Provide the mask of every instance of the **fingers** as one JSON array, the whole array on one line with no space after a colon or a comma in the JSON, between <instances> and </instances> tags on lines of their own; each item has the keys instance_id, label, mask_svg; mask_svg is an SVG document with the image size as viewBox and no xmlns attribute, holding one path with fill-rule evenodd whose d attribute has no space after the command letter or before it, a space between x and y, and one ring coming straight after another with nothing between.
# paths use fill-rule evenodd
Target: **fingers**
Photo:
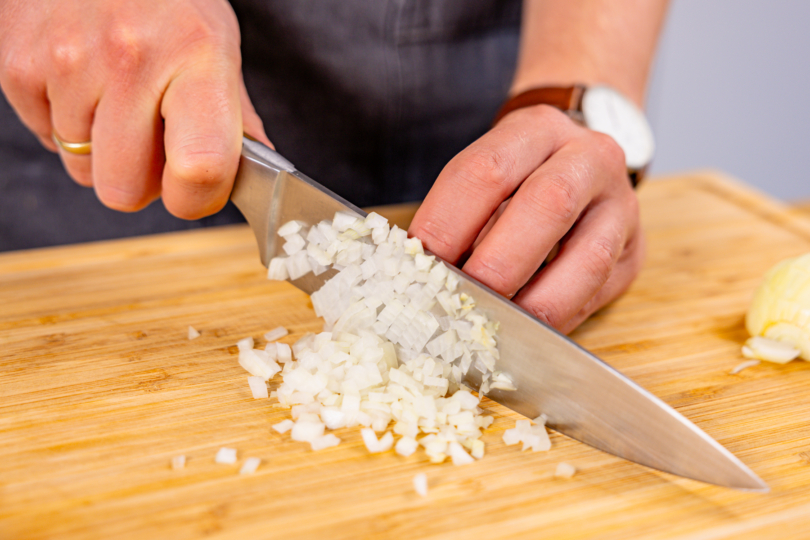
<instances>
[{"instance_id":1,"label":"fingers","mask_svg":"<svg viewBox=\"0 0 810 540\"><path fill-rule=\"evenodd\" d=\"M140 210L160 196L162 171L164 166L163 143L163 127L159 112L158 96L153 93L119 88L104 95L97 108L92 133L93 146L92 159L93 185L99 200L108 207L116 210L130 212Z\"/></svg>"},{"instance_id":2,"label":"fingers","mask_svg":"<svg viewBox=\"0 0 810 540\"><path fill-rule=\"evenodd\" d=\"M577 127L560 111L548 106L538 106L517 111L507 117L494 128L455 157L440 174L413 220L409 233L420 238L428 249L453 264L467 251L498 206L511 195L520 184L551 155L559 149Z\"/></svg>"},{"instance_id":3,"label":"fingers","mask_svg":"<svg viewBox=\"0 0 810 540\"><path fill-rule=\"evenodd\" d=\"M598 195L609 180L606 172L581 143L575 142L565 146L548 160L520 186L503 214L475 249L462 270L501 294L511 297L527 282L546 258L551 249L571 228L587 205Z\"/></svg>"},{"instance_id":4,"label":"fingers","mask_svg":"<svg viewBox=\"0 0 810 540\"><path fill-rule=\"evenodd\" d=\"M195 219L218 212L227 202L238 165L242 138L242 123L238 63L221 62L220 65L230 65L230 68L187 70L180 73L169 85L161 104L161 112L165 120L164 140L166 160L162 184L164 204L171 213L180 218Z\"/></svg>"},{"instance_id":5,"label":"fingers","mask_svg":"<svg viewBox=\"0 0 810 540\"><path fill-rule=\"evenodd\" d=\"M595 312L616 299L625 292L641 269L646 251L646 245L643 233L640 228L637 234L631 237L613 271L601 289L566 323L560 329L564 334L571 332Z\"/></svg>"},{"instance_id":6,"label":"fingers","mask_svg":"<svg viewBox=\"0 0 810 540\"><path fill-rule=\"evenodd\" d=\"M91 141L93 120L98 97L98 92L91 82L74 71L79 76L69 80L59 79L49 81L48 90L48 96L50 104L51 120L52 129L63 142L79 143ZM79 184L88 187L93 185L92 162L91 154L83 155L77 155L58 148L59 155L69 175Z\"/></svg>"},{"instance_id":7,"label":"fingers","mask_svg":"<svg viewBox=\"0 0 810 540\"><path fill-rule=\"evenodd\" d=\"M635 198L611 198L590 207L562 245L559 254L520 291L514 300L542 321L562 331L570 330L596 309L622 292L635 275L640 263L639 244L635 239L640 233L637 217ZM626 255L625 248L631 249Z\"/></svg>"},{"instance_id":8,"label":"fingers","mask_svg":"<svg viewBox=\"0 0 810 540\"><path fill-rule=\"evenodd\" d=\"M0 86L8 101L27 128L35 134L43 146L56 153L56 146L51 138L51 123L50 104L47 97L44 71L37 61L35 56L26 51L24 46L6 49L2 51L2 69L0 69Z\"/></svg>"}]
</instances>

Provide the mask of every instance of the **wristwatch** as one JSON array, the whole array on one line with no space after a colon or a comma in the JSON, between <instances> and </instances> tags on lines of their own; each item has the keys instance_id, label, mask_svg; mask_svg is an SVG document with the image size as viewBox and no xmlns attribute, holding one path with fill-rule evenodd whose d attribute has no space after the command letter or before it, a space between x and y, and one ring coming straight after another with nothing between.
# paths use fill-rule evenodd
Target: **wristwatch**
<instances>
[{"instance_id":1,"label":"wristwatch","mask_svg":"<svg viewBox=\"0 0 810 540\"><path fill-rule=\"evenodd\" d=\"M515 96L507 101L496 116L493 125L514 110L540 104L552 105L567 113L571 118L588 128L611 136L624 151L628 174L634 188L640 183L653 157L655 146L652 131L645 115L636 105L614 88L604 85L591 86L576 85L565 87L542 87L529 90Z\"/></svg>"}]
</instances>

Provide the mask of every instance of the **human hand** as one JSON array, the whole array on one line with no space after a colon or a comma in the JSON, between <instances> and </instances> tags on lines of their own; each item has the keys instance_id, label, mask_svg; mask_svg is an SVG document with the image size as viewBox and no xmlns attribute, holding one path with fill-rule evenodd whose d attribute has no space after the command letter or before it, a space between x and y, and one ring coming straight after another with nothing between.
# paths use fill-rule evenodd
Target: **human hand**
<instances>
[{"instance_id":1,"label":"human hand","mask_svg":"<svg viewBox=\"0 0 810 540\"><path fill-rule=\"evenodd\" d=\"M0 0L0 86L21 119L49 150L58 151L50 136L54 131L64 142L92 141L92 155L76 155L58 150L70 177L83 186L93 186L99 199L110 208L136 212L161 195L167 209L179 218L194 219L217 212L227 201L238 165L243 131L269 145L260 120L255 112L242 82L239 26L226 0L40 0Z\"/></svg>"},{"instance_id":2,"label":"human hand","mask_svg":"<svg viewBox=\"0 0 810 540\"><path fill-rule=\"evenodd\" d=\"M640 225L637 199L627 176L624 153L611 137L578 126L559 110L544 104L513 111L491 130L452 159L442 171L413 220L408 233L421 239L428 250L455 264L472 250L462 269L467 274L514 301L542 321L567 334L598 309L622 294L640 270L644 252L644 239ZM561 249L554 259L540 271L536 272L558 241ZM501 205L511 197L504 209Z\"/></svg>"}]
</instances>

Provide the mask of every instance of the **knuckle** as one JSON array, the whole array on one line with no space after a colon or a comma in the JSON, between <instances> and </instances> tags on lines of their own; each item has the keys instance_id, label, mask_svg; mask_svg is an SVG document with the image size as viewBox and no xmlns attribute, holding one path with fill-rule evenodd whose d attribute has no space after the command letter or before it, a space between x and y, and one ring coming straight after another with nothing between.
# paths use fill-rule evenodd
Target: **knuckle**
<instances>
[{"instance_id":1,"label":"knuckle","mask_svg":"<svg viewBox=\"0 0 810 540\"><path fill-rule=\"evenodd\" d=\"M554 216L562 223L572 223L577 219L580 209L580 196L574 182L568 175L558 173L547 177L541 189L531 190L527 193L530 199L529 203L545 214Z\"/></svg>"},{"instance_id":2,"label":"knuckle","mask_svg":"<svg viewBox=\"0 0 810 540\"><path fill-rule=\"evenodd\" d=\"M546 104L538 104L518 109L509 115L515 118L522 117L536 125L540 126L551 127L559 125L563 123L570 122L570 118L561 110L553 106Z\"/></svg>"},{"instance_id":3,"label":"knuckle","mask_svg":"<svg viewBox=\"0 0 810 540\"><path fill-rule=\"evenodd\" d=\"M610 170L617 170L626 171L626 162L625 153L612 136L603 133L592 131L593 143L601 158Z\"/></svg>"},{"instance_id":4,"label":"knuckle","mask_svg":"<svg viewBox=\"0 0 810 540\"><path fill-rule=\"evenodd\" d=\"M511 189L510 174L513 168L513 163L509 158L497 150L487 150L477 149L469 153L462 162L456 163L457 168L455 172L462 180L466 186L491 193L493 189L505 196Z\"/></svg>"},{"instance_id":5,"label":"knuckle","mask_svg":"<svg viewBox=\"0 0 810 540\"><path fill-rule=\"evenodd\" d=\"M599 236L590 243L586 258L583 262L584 269L591 275L595 277L602 285L610 275L620 255L620 243L617 243L614 239L603 236Z\"/></svg>"},{"instance_id":6,"label":"knuckle","mask_svg":"<svg viewBox=\"0 0 810 540\"><path fill-rule=\"evenodd\" d=\"M24 88L29 87L35 78L35 71L33 62L30 55L22 54L13 48L3 52L2 61L2 69L4 82L20 88Z\"/></svg>"},{"instance_id":7,"label":"knuckle","mask_svg":"<svg viewBox=\"0 0 810 540\"><path fill-rule=\"evenodd\" d=\"M65 76L77 72L85 67L88 56L88 52L85 42L79 37L59 37L52 40L49 51L51 64L55 73L59 76Z\"/></svg>"},{"instance_id":8,"label":"knuckle","mask_svg":"<svg viewBox=\"0 0 810 540\"><path fill-rule=\"evenodd\" d=\"M536 318L548 326L555 328L558 328L564 321L561 313L558 309L543 301L536 300L524 308Z\"/></svg>"},{"instance_id":9,"label":"knuckle","mask_svg":"<svg viewBox=\"0 0 810 540\"><path fill-rule=\"evenodd\" d=\"M511 276L510 267L503 264L499 258L489 256L485 256L475 260L475 265L465 265L464 271L500 294L510 294L515 292L514 278Z\"/></svg>"},{"instance_id":10,"label":"knuckle","mask_svg":"<svg viewBox=\"0 0 810 540\"><path fill-rule=\"evenodd\" d=\"M136 72L143 68L149 53L148 39L144 30L130 24L118 23L111 28L106 36L106 50L110 63L118 72L126 74Z\"/></svg>"}]
</instances>

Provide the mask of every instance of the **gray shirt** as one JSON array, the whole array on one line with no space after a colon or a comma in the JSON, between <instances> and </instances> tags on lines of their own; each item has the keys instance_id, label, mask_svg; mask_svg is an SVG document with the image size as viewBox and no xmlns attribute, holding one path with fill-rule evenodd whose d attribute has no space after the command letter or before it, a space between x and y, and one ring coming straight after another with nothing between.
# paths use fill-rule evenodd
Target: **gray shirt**
<instances>
[{"instance_id":1,"label":"gray shirt","mask_svg":"<svg viewBox=\"0 0 810 540\"><path fill-rule=\"evenodd\" d=\"M277 149L302 171L359 206L421 200L445 164L459 151L486 132L509 87L515 67L520 21L520 0L231 0L242 31L243 69L246 85L267 132ZM194 228L240 221L242 216L230 205L214 216L193 222L171 217L159 201L132 215L103 208L91 190L75 185L64 172L58 157L41 148L4 100L0 104L0 250L11 250Z\"/></svg>"}]
</instances>

